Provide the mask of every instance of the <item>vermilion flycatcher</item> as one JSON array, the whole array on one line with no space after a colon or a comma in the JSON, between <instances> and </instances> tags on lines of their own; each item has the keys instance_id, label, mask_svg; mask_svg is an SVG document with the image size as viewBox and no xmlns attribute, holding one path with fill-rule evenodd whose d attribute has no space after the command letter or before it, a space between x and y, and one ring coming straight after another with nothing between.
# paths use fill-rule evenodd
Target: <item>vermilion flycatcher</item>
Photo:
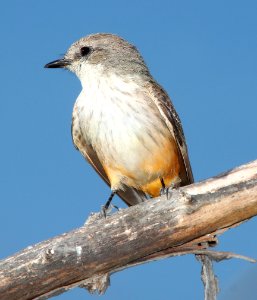
<instances>
[{"instance_id":1,"label":"vermilion flycatcher","mask_svg":"<svg viewBox=\"0 0 257 300\"><path fill-rule=\"evenodd\" d=\"M72 125L72 135L74 144L86 159L112 189L112 194L105 206L106 210L109 205L113 195L117 192L128 205L133 205L146 199L146 195L153 197L158 196L163 189L179 185L183 186L193 182L193 177L188 155L187 148L180 120L167 94L159 84L154 80L138 50L132 45L116 35L100 33L87 36L74 43L69 49L63 58L49 63L44 67L49 68L65 68L75 73L81 81L82 90L76 101L73 112Z\"/></svg>"}]
</instances>

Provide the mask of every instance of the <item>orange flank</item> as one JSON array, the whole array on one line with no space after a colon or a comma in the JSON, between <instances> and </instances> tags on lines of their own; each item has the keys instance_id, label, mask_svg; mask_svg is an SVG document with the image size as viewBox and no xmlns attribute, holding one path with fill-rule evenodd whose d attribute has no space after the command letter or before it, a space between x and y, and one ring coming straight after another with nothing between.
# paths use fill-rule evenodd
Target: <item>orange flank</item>
<instances>
[{"instance_id":1,"label":"orange flank","mask_svg":"<svg viewBox=\"0 0 257 300\"><path fill-rule=\"evenodd\" d=\"M142 168L148 173L153 174L157 174L157 178L156 178L141 186L140 189L144 192L153 197L156 197L160 195L160 191L162 188L161 178L162 179L166 187L170 187L172 183L176 183L179 179L180 165L178 150L174 139L169 139L167 143L161 148L159 150L153 157L152 161L143 161Z\"/></svg>"},{"instance_id":2,"label":"orange flank","mask_svg":"<svg viewBox=\"0 0 257 300\"><path fill-rule=\"evenodd\" d=\"M118 166L114 164L112 166L104 165L104 169L110 182L112 190L120 189L123 184L129 186L133 187L144 192L152 197L158 197L162 188L162 184L161 179L162 179L166 187L170 187L174 183L176 184L179 180L179 173L181 168L180 164L182 163L179 157L177 146L173 138L172 139L168 139L166 143L160 143L157 147L153 149L154 151L144 158L142 158L142 162L137 166L134 166L135 171L128 170L123 166Z\"/></svg>"}]
</instances>

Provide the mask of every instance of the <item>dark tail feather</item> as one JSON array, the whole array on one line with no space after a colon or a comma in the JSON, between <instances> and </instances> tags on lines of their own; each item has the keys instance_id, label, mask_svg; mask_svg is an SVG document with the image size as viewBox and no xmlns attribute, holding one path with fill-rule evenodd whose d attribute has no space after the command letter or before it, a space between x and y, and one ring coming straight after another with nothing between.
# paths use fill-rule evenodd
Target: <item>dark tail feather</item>
<instances>
[{"instance_id":1,"label":"dark tail feather","mask_svg":"<svg viewBox=\"0 0 257 300\"><path fill-rule=\"evenodd\" d=\"M139 203L143 202L147 200L147 198L146 194L141 191L135 189L130 187L127 187L125 191L118 191L117 193L125 203L129 206L135 205Z\"/></svg>"}]
</instances>

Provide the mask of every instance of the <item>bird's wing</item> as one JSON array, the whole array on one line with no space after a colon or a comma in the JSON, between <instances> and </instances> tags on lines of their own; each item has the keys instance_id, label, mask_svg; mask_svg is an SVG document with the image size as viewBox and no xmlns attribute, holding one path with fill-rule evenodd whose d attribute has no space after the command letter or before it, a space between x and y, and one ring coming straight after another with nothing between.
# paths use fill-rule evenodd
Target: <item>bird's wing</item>
<instances>
[{"instance_id":1,"label":"bird's wing","mask_svg":"<svg viewBox=\"0 0 257 300\"><path fill-rule=\"evenodd\" d=\"M150 98L155 104L158 108L161 115L175 140L184 165L184 169L180 175L181 181L182 179L181 185L186 185L194 182L192 170L189 159L187 147L183 130L179 117L169 97L162 87L153 81L148 83L146 89L150 94Z\"/></svg>"},{"instance_id":2,"label":"bird's wing","mask_svg":"<svg viewBox=\"0 0 257 300\"><path fill-rule=\"evenodd\" d=\"M71 130L73 143L76 149L80 151L85 158L92 166L95 170L105 182L109 187L111 185L110 184L109 180L99 159L96 152L94 150L91 145L88 145L85 140L81 140L83 139L82 134L80 134L80 142L76 142L74 138L74 123L76 111L76 109L74 109L73 114ZM129 206L135 205L144 201L148 199L147 198L146 194L141 191L135 189L130 187L126 187L125 191L121 190L117 192L117 193L125 203ZM80 130L79 126L76 126L76 131L80 132Z\"/></svg>"}]
</instances>

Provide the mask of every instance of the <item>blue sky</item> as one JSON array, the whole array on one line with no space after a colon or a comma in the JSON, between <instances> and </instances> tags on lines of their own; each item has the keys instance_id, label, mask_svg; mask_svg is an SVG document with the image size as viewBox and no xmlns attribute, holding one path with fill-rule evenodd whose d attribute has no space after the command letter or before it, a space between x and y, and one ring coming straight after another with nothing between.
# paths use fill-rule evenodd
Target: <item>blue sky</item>
<instances>
[{"instance_id":1,"label":"blue sky","mask_svg":"<svg viewBox=\"0 0 257 300\"><path fill-rule=\"evenodd\" d=\"M60 57L75 40L90 33L109 32L118 34L135 44L141 52L153 75L170 95L182 120L188 144L195 180L201 180L257 158L257 100L256 68L257 38L257 1L135 1L85 1L80 0L70 1L26 1L10 0L2 3L0 13L1 20L0 35L2 40L0 49L1 65L0 114L1 151L0 160L0 196L1 200L0 221L0 258L4 258L27 246L70 230L82 225L91 211L98 211L111 192L72 145L70 133L71 116L73 104L81 89L79 81L74 75L62 70L49 70L42 68L46 63ZM200 265L192 256L164 260L129 269L113 275L111 279L111 286L101 299L203 299L203 291L200 279ZM237 298L244 294L247 276L257 273L255 265L242 261L232 260L214 265L220 281L221 292L220 299L238 299L231 294L236 291ZM257 244L255 235L257 231L257 220L254 219L224 234L220 239L219 249L232 251L257 258ZM95 298L79 288L55 298L60 299L90 299ZM251 295L256 294L256 288L253 284L247 287ZM115 204L124 206L116 197Z\"/></svg>"}]
</instances>

